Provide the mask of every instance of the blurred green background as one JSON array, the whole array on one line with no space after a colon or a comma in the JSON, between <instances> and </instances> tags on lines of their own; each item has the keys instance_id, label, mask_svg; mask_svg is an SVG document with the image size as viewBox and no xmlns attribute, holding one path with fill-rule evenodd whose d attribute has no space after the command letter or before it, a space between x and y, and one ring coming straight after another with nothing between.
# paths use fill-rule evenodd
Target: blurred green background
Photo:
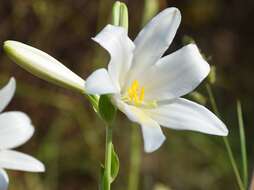
<instances>
[{"instance_id":1,"label":"blurred green background","mask_svg":"<svg viewBox=\"0 0 254 190\"><path fill-rule=\"evenodd\" d=\"M40 159L45 163L47 171L43 174L36 174L12 171L7 171L10 175L10 190L93 190L98 189L99 171L100 162L104 161L104 127L102 122L98 120L87 101L80 95L50 84L35 77L20 68L8 59L1 47L0 54L0 85L3 86L12 75L17 79L17 91L15 97L6 110L22 110L31 116L36 131L31 140L19 149ZM239 166L241 166L239 137L236 113L236 98L242 99L249 158L249 173L251 178L253 163L253 99L254 95L253 80L254 67L252 59L253 55L254 29L252 21L254 17L254 0L146 0L130 0L124 2L128 5L130 22L129 29L129 35L133 39L151 16L167 7L174 6L180 9L182 13L182 22L175 38L167 53L182 47L182 38L186 35L192 36L202 51L209 59L209 63L217 66L217 78L215 90L216 97L225 122L230 130L229 138ZM110 0L0 0L0 42L10 39L23 42L45 51L59 60L72 70L84 78L96 68L107 65L109 58L106 52L91 40L110 20L111 9L114 1ZM192 132L175 131L163 128L167 139L159 150L151 154L142 153L139 190L198 190L237 189L236 181L221 138ZM130 144L131 124L122 114L118 114L117 125L114 131L114 143L120 158L120 173L112 189L123 190L127 189L130 161ZM198 89L206 96L204 84Z\"/></svg>"}]
</instances>

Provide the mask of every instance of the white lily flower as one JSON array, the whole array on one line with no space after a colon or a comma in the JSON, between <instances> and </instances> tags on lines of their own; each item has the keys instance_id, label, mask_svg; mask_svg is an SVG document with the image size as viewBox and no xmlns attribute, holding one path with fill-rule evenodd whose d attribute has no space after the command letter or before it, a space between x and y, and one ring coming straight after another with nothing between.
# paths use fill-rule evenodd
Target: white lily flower
<instances>
[{"instance_id":1,"label":"white lily flower","mask_svg":"<svg viewBox=\"0 0 254 190\"><path fill-rule=\"evenodd\" d=\"M86 93L101 95L104 94L111 94L112 102L132 121L140 124L143 133L145 152L152 152L159 148L164 141L165 137L159 125L169 128L180 130L191 130L214 135L226 136L228 133L226 126L211 112L203 106L180 97L194 90L203 80L208 75L210 68L208 64L202 57L196 45L192 44L188 45L169 55L162 57L175 36L176 32L181 20L181 16L180 11L176 8L168 8L161 12L149 22L139 34L133 42L128 38L126 29L116 26L108 25L93 39L109 52L111 59L107 69L98 69L89 76L86 81Z\"/></svg>"},{"instance_id":2,"label":"white lily flower","mask_svg":"<svg viewBox=\"0 0 254 190\"><path fill-rule=\"evenodd\" d=\"M41 162L30 156L13 150L10 150L23 144L30 139L34 132L34 128L31 123L31 121L27 115L23 112L15 111L2 112L4 108L8 105L14 94L16 86L15 78L11 78L8 84L4 88L0 89L0 113L0 130L0 190L7 190L9 181L7 173L5 172L3 168L8 169L19 170L33 172L42 172L45 170L44 166Z\"/></svg>"}]
</instances>

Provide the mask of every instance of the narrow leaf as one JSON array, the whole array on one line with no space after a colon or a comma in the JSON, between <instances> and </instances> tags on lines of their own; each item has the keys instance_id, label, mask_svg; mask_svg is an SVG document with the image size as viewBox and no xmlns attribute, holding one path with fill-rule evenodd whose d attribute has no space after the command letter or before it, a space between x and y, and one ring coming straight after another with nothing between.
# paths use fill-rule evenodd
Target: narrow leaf
<instances>
[{"instance_id":1,"label":"narrow leaf","mask_svg":"<svg viewBox=\"0 0 254 190\"><path fill-rule=\"evenodd\" d=\"M240 137L241 150L242 158L243 175L242 177L245 188L247 189L248 181L248 173L247 158L246 143L244 127L243 118L241 102L238 99L237 104L237 113L239 129Z\"/></svg>"}]
</instances>

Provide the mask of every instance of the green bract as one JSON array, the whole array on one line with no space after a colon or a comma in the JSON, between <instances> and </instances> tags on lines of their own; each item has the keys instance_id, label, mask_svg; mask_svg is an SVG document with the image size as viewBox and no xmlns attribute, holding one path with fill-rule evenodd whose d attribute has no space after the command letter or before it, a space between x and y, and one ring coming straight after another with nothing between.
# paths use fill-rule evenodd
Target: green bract
<instances>
[{"instance_id":1,"label":"green bract","mask_svg":"<svg viewBox=\"0 0 254 190\"><path fill-rule=\"evenodd\" d=\"M116 107L111 103L110 98L106 95L101 95L99 101L99 112L103 120L107 122L109 124L111 124L114 120L116 113Z\"/></svg>"}]
</instances>

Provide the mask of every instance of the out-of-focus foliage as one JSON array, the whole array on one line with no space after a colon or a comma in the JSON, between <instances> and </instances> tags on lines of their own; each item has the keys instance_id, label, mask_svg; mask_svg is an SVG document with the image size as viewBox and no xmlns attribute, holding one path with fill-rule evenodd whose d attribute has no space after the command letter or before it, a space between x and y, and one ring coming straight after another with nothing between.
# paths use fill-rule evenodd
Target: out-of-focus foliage
<instances>
[{"instance_id":1,"label":"out-of-focus foliage","mask_svg":"<svg viewBox=\"0 0 254 190\"><path fill-rule=\"evenodd\" d=\"M21 150L39 158L45 163L47 170L44 175L19 172L9 172L11 181L10 190L79 190L84 189L93 190L97 189L100 169L98 160L104 161L104 130L103 123L99 121L86 100L80 95L47 83L34 77L11 62L0 49L0 85L4 84L10 76L16 76L18 89L14 99L8 108L24 111L30 115L36 128L36 132L33 138L26 145L22 146ZM210 63L216 65L216 96L219 104L219 108L230 131L230 139L238 162L241 157L235 103L237 97L242 100L247 139L247 150L249 154L249 174L253 165L253 122L253 102L254 92L252 75L254 70L252 58L254 49L252 45L254 29L251 18L254 18L254 4L252 0L241 1L237 0L180 0L154 0L156 9L161 10L170 6L178 7L182 13L182 23L175 39L167 53L182 47L182 36L187 35L192 37L205 55L211 56ZM113 0L0 0L0 42L10 39L21 41L44 51L58 59L85 79L94 68L105 66L109 58L106 52L90 39L109 22ZM140 181L140 189L149 190L175 189L184 190L192 190L237 189L232 169L225 151L221 138L190 132L181 132L165 129L167 140L159 150L151 154L143 154ZM113 185L113 189L122 190L126 189L128 181L129 156L131 125L122 115L118 114L113 140L121 162L120 175ZM145 1L126 0L129 9L129 34L133 39L146 20L143 15L153 14L153 11L144 13ZM198 90L206 95L202 85Z\"/></svg>"}]
</instances>

